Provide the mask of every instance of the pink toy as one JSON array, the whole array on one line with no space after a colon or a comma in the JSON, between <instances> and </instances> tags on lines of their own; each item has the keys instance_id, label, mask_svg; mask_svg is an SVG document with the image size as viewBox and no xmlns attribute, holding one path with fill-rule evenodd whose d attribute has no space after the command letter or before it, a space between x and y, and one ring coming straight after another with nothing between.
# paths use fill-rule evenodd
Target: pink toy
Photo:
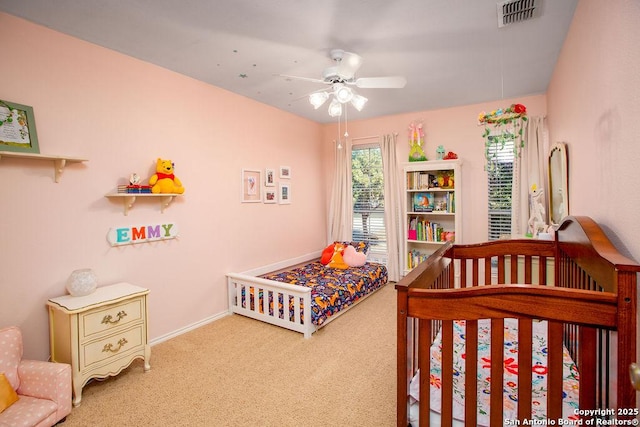
<instances>
[{"instance_id":1,"label":"pink toy","mask_svg":"<svg viewBox=\"0 0 640 427\"><path fill-rule=\"evenodd\" d=\"M349 245L344 249L343 258L344 262L350 267L356 267L363 266L366 261L366 253L358 252L353 246Z\"/></svg>"}]
</instances>

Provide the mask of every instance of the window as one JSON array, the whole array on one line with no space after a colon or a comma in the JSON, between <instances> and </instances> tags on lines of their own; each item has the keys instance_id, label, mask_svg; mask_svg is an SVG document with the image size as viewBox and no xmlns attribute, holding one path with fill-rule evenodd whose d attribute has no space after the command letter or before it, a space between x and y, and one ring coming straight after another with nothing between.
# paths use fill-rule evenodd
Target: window
<instances>
[{"instance_id":1,"label":"window","mask_svg":"<svg viewBox=\"0 0 640 427\"><path fill-rule=\"evenodd\" d=\"M512 184L513 180L514 154L514 140L512 135L506 137L505 136L489 136L490 143L488 147L488 156L491 160L488 164L488 240L497 240L502 236L511 234Z\"/></svg>"},{"instance_id":2,"label":"window","mask_svg":"<svg viewBox=\"0 0 640 427\"><path fill-rule=\"evenodd\" d=\"M352 147L352 189L353 211L352 236L353 240L370 242L370 252L386 254L387 249L384 216L384 191L383 170L381 150L378 145L361 145Z\"/></svg>"}]
</instances>

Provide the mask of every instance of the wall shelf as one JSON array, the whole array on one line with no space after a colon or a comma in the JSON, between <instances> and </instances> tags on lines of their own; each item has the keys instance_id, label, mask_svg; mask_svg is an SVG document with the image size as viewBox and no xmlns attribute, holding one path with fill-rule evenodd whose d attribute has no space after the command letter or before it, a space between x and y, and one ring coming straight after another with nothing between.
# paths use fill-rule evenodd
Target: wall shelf
<instances>
[{"instance_id":1,"label":"wall shelf","mask_svg":"<svg viewBox=\"0 0 640 427\"><path fill-rule=\"evenodd\" d=\"M164 211L178 194L156 193L109 193L104 196L111 199L121 199L124 207L124 215L126 216L138 198L145 198L158 199L160 202L161 213L164 213Z\"/></svg>"},{"instance_id":2,"label":"wall shelf","mask_svg":"<svg viewBox=\"0 0 640 427\"><path fill-rule=\"evenodd\" d=\"M29 153L16 152L0 151L0 159L3 157L42 160L49 160L53 162L55 178L55 183L59 182L64 169L67 163L80 163L88 161L87 159L83 159L64 156L58 156Z\"/></svg>"}]
</instances>

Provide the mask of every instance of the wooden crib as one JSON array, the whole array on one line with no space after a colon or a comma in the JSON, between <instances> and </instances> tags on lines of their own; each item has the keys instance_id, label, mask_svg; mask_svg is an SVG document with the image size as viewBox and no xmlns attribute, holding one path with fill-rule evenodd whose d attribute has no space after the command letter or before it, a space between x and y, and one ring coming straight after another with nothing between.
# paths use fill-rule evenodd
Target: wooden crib
<instances>
[{"instance_id":1,"label":"wooden crib","mask_svg":"<svg viewBox=\"0 0 640 427\"><path fill-rule=\"evenodd\" d=\"M397 424L403 427L408 425L410 382L416 380L420 396L415 404L419 411L419 426L429 426L434 413L430 396L436 391L441 399L435 425L479 425L478 395L490 395L486 416L490 426L517 425L532 425L532 370L539 366L532 366L532 325L538 328L541 320L547 329L545 380L546 384L546 425L588 425L587 420L627 420L636 422L637 411L635 391L629 379L629 366L636 361L637 299L636 281L640 266L617 251L596 223L588 217L567 217L556 232L554 241L532 240L505 240L469 245L446 244L397 283ZM517 368L517 391L514 399L515 415L507 416L502 409L511 402L503 395L505 364L503 333L490 334L490 360L490 386L480 394L477 381L464 381L462 408L454 400L454 377L461 374L453 368L453 330L464 320L466 339L462 375L478 378L478 322L490 322L490 331L503 331L506 319L517 319ZM579 387L574 410L563 412L563 356L567 352L575 363ZM432 346L436 337L441 352L435 359L441 359L441 377L435 381L430 373L435 360ZM454 416L453 406L457 404L463 415Z\"/></svg>"}]
</instances>

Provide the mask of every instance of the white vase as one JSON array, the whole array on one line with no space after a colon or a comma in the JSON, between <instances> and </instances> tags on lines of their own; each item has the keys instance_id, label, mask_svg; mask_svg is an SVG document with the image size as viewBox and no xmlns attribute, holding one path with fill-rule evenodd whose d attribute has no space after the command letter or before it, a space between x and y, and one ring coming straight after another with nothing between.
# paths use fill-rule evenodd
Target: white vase
<instances>
[{"instance_id":1,"label":"white vase","mask_svg":"<svg viewBox=\"0 0 640 427\"><path fill-rule=\"evenodd\" d=\"M73 296L83 296L91 294L96 290L97 284L97 277L92 269L87 268L85 269L79 269L72 272L67 281L66 286L67 291Z\"/></svg>"}]
</instances>

